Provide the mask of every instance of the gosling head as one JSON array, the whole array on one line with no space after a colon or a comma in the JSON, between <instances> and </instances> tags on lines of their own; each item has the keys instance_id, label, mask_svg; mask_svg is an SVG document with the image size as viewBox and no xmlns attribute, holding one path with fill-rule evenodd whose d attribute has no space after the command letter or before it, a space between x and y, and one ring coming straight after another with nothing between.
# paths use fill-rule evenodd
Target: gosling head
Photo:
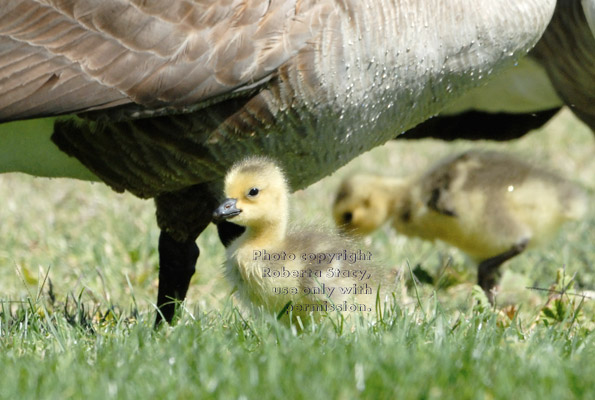
<instances>
[{"instance_id":1,"label":"gosling head","mask_svg":"<svg viewBox=\"0 0 595 400\"><path fill-rule=\"evenodd\" d=\"M366 235L379 228L390 216L391 210L390 211L391 203L390 194L385 190L383 182L385 178L369 175L355 175L343 181L338 191L333 207L333 216L337 226L346 232L361 235Z\"/></svg>"},{"instance_id":2,"label":"gosling head","mask_svg":"<svg viewBox=\"0 0 595 400\"><path fill-rule=\"evenodd\" d=\"M250 157L233 165L227 174L225 180L225 192L226 200L215 210L213 217L216 222L225 219L236 224L249 228L258 229L273 226L284 230L288 215L288 194L289 190L283 172L277 164L270 159L262 157Z\"/></svg>"}]
</instances>

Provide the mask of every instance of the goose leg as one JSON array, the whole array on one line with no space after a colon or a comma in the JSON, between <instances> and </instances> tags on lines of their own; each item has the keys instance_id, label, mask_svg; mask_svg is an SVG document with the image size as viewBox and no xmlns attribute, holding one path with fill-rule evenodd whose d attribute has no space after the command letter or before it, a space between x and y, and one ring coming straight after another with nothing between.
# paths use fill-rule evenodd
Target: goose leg
<instances>
[{"instance_id":1,"label":"goose leg","mask_svg":"<svg viewBox=\"0 0 595 400\"><path fill-rule=\"evenodd\" d=\"M222 221L217 224L218 234L221 241L224 246L227 247L238 237L245 231L245 227L240 226L236 224L226 221Z\"/></svg>"},{"instance_id":2,"label":"goose leg","mask_svg":"<svg viewBox=\"0 0 595 400\"><path fill-rule=\"evenodd\" d=\"M522 114L490 113L478 111L470 111L450 116L440 116L429 119L404 133L399 135L394 139L411 139L434 138L447 141L451 141L459 139L470 140L483 140L506 141L518 138L533 130L541 127L553 117L561 108L556 108L548 110Z\"/></svg>"},{"instance_id":3,"label":"goose leg","mask_svg":"<svg viewBox=\"0 0 595 400\"><path fill-rule=\"evenodd\" d=\"M164 320L170 324L174 318L177 304L184 300L192 277L195 271L196 262L200 253L195 241L211 221L212 213L218 203L209 190L208 184L195 186L176 192L165 193L155 198L157 222L161 230L159 241L159 259L160 263L158 296L157 301L158 312L156 317L155 326L159 325Z\"/></svg>"},{"instance_id":4,"label":"goose leg","mask_svg":"<svg viewBox=\"0 0 595 400\"><path fill-rule=\"evenodd\" d=\"M495 286L500 277L499 267L508 260L521 253L526 249L528 242L526 239L516 244L510 249L500 254L483 261L478 265L478 284L483 289L491 304L494 304L494 294L492 290Z\"/></svg>"},{"instance_id":5,"label":"goose leg","mask_svg":"<svg viewBox=\"0 0 595 400\"><path fill-rule=\"evenodd\" d=\"M171 322L175 314L177 301L181 301L185 298L189 285L191 279L195 271L195 267L200 251L194 239L182 242L178 242L167 232L162 230L159 239L159 285L157 303L159 310L155 324L158 325L163 319L169 323Z\"/></svg>"}]
</instances>

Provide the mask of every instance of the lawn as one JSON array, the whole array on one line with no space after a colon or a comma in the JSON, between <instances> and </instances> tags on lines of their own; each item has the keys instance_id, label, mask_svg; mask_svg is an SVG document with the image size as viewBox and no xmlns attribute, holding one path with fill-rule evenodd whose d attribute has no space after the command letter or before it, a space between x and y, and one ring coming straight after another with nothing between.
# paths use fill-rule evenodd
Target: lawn
<instances>
[{"instance_id":1,"label":"lawn","mask_svg":"<svg viewBox=\"0 0 595 400\"><path fill-rule=\"evenodd\" d=\"M475 267L462 253L443 244L406 239L387 226L365 239L364 244L385 267L402 273L402 287L395 296L397 302L371 323L358 320L342 321L336 316L311 325L304 331L278 323L273 317L251 315L235 306L221 271L224 253L212 226L197 240L202 254L178 323L155 332L152 327L158 275L157 232L152 202L113 192L102 184L62 179L42 179L20 174L0 174L0 317L0 399L121 398L391 398L595 398L594 302L595 278L595 213L591 210L585 220L568 223L548 245L525 253L507 263L496 310L484 305L474 293ZM322 181L292 195L293 219L332 226L330 208L335 190L343 178L357 171L397 175L412 174L444 155L478 146L510 151L565 174L583 185L592 197L595 190L595 144L593 134L566 111L543 128L518 141L502 144L486 143L394 142L365 154ZM413 283L412 270L428 272L436 284ZM566 292L559 300L545 290L551 287ZM584 292L588 297L567 294Z\"/></svg>"}]
</instances>

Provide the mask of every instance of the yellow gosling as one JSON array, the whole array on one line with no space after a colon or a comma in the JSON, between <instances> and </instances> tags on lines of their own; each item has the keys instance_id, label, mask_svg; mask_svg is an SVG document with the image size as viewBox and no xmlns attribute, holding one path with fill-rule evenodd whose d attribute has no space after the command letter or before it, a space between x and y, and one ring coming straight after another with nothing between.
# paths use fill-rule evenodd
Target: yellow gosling
<instances>
[{"instance_id":1,"label":"yellow gosling","mask_svg":"<svg viewBox=\"0 0 595 400\"><path fill-rule=\"evenodd\" d=\"M235 164L225 176L225 200L214 213L214 220L224 219L247 228L227 249L227 260L225 264L225 273L231 284L237 288L237 294L243 303L277 314L281 313L306 320L311 316L317 319L328 312L338 311L348 316L352 311L374 312L379 288L384 294L391 285L383 271L376 266L374 256L345 237L318 229L289 228L289 188L282 170L269 158L252 157Z\"/></svg>"},{"instance_id":2,"label":"yellow gosling","mask_svg":"<svg viewBox=\"0 0 595 400\"><path fill-rule=\"evenodd\" d=\"M580 187L566 179L501 152L472 150L443 160L420 175L409 179L401 179L367 175L356 175L345 180L340 187L333 208L334 219L345 231L358 234L368 234L390 219L393 226L399 233L432 241L441 240L459 248L478 263L478 282L493 303L494 299L492 290L496 285L501 264L531 247L542 243L552 236L565 221L582 218L587 208L586 195Z\"/></svg>"}]
</instances>

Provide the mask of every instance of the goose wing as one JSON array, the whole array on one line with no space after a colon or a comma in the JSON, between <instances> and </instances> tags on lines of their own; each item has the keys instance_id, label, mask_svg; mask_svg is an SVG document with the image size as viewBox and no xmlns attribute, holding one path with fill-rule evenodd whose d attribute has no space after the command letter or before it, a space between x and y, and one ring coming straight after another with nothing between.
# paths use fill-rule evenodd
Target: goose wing
<instances>
[{"instance_id":1,"label":"goose wing","mask_svg":"<svg viewBox=\"0 0 595 400\"><path fill-rule=\"evenodd\" d=\"M269 0L20 0L4 0L0 12L0 121L94 110L135 103L147 108L182 107L193 105L210 98L246 88L268 79L276 68L297 52L320 27L325 2Z\"/></svg>"}]
</instances>

